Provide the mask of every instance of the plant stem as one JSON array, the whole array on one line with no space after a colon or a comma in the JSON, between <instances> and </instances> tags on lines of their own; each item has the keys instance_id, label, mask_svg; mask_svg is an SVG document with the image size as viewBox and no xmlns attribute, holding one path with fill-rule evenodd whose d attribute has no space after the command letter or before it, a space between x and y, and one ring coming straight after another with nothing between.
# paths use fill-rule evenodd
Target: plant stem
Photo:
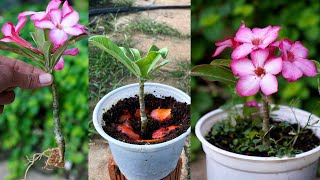
<instances>
[{"instance_id":1,"label":"plant stem","mask_svg":"<svg viewBox=\"0 0 320 180\"><path fill-rule=\"evenodd\" d=\"M263 120L262 129L264 133L263 140L262 138L263 142L263 145L270 146L270 135L269 131L270 127L269 108L268 103L268 96L266 96L262 94L261 93L262 99L262 114Z\"/></svg>"},{"instance_id":2,"label":"plant stem","mask_svg":"<svg viewBox=\"0 0 320 180\"><path fill-rule=\"evenodd\" d=\"M55 129L54 129L56 141L58 145L60 160L59 159L59 164L64 165L64 159L65 147L65 143L61 128L60 119L59 108L58 95L56 89L55 83L53 82L51 86L53 101L53 116Z\"/></svg>"},{"instance_id":3,"label":"plant stem","mask_svg":"<svg viewBox=\"0 0 320 180\"><path fill-rule=\"evenodd\" d=\"M145 112L145 108L144 93L144 84L145 80L141 80L140 78L139 83L139 97L140 109L141 125L141 133L143 134L145 131L147 123L147 117Z\"/></svg>"}]
</instances>

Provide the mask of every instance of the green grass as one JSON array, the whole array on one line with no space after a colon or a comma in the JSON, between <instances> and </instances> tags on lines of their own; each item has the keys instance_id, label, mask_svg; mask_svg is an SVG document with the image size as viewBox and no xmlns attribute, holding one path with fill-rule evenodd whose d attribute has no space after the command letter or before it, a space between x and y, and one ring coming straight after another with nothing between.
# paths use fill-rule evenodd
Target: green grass
<instances>
[{"instance_id":1,"label":"green grass","mask_svg":"<svg viewBox=\"0 0 320 180\"><path fill-rule=\"evenodd\" d=\"M135 0L90 0L90 8L94 8L111 7L130 7L134 5L135 4Z\"/></svg>"},{"instance_id":2,"label":"green grass","mask_svg":"<svg viewBox=\"0 0 320 180\"><path fill-rule=\"evenodd\" d=\"M150 19L144 18L143 19L139 19L135 21L131 21L126 28L127 31L136 31L144 33L144 34L157 36L158 35L174 37L183 38L187 38L191 36L187 35L181 33L177 30L176 29L169 26L165 23L156 22L156 21Z\"/></svg>"},{"instance_id":3,"label":"green grass","mask_svg":"<svg viewBox=\"0 0 320 180\"><path fill-rule=\"evenodd\" d=\"M112 4L117 7L130 7L134 5L135 1L136 0L112 0Z\"/></svg>"}]
</instances>

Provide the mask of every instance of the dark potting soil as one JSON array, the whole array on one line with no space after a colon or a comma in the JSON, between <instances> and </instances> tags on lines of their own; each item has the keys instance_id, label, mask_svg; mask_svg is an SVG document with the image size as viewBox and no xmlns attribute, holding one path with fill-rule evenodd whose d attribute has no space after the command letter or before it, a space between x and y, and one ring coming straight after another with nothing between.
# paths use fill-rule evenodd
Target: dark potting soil
<instances>
[{"instance_id":1,"label":"dark potting soil","mask_svg":"<svg viewBox=\"0 0 320 180\"><path fill-rule=\"evenodd\" d=\"M228 121L223 121L214 125L211 130L206 137L206 138L211 144L227 151L250 156L269 157L276 156L280 157L287 156L294 156L301 153L306 152L320 145L320 141L318 137L309 129L305 129L298 137L293 147L292 146L288 146L288 142L290 142L294 136L289 134L293 129L297 130L298 126L297 124L286 124L272 120L270 122L270 127L275 127L270 130L270 137L275 141L271 141L271 146L269 147L263 146L261 140L256 137L249 137L251 132L260 132L261 127L257 126L253 127L252 124L248 123L248 120L246 120L240 125L235 127L231 127L229 123L224 123Z\"/></svg>"},{"instance_id":2,"label":"dark potting soil","mask_svg":"<svg viewBox=\"0 0 320 180\"><path fill-rule=\"evenodd\" d=\"M148 120L147 127L144 134L141 134L140 130L141 124L140 120L132 116L129 120L134 132L140 135L141 138L145 140L151 140L153 132L163 127L166 127L174 125L180 127L173 130L168 134L160 141L148 143L149 144L159 143L167 141L175 138L184 133L190 126L190 106L186 103L178 102L172 97L166 97L158 98L151 94L145 94L145 101L146 111L150 111L147 114L146 112ZM119 119L119 117L124 114L124 110L128 110L131 115L134 115L137 109L139 109L139 100L138 96L126 98L119 101L103 114L103 118L104 124L103 128L106 133L112 137L118 140L126 142L132 144L147 144L144 142L140 142L135 140L131 140L126 134L121 133L117 130L117 126L122 123ZM151 118L149 114L153 110L159 108L171 108L172 119L164 122L160 122Z\"/></svg>"}]
</instances>

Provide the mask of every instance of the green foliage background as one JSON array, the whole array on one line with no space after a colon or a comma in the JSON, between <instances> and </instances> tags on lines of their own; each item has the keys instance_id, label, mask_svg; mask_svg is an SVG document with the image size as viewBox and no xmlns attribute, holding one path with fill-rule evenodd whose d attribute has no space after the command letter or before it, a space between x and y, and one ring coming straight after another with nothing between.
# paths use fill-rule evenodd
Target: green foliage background
<instances>
[{"instance_id":1,"label":"green foliage background","mask_svg":"<svg viewBox=\"0 0 320 180\"><path fill-rule=\"evenodd\" d=\"M320 1L315 0L303 1L296 1L293 3L289 0L268 1L258 0L230 0L226 1L210 0L192 0L192 66L199 64L209 64L213 59L211 56L216 48L214 43L225 39L225 38L234 36L243 19L247 27L265 27L269 25L275 26L276 25L283 26L278 37L283 38L287 37L294 41L298 40L309 49L309 59L314 59L319 61L320 49ZM235 92L235 88L214 82L209 82L193 76L191 85L192 91L192 127L194 128L196 123L201 116L207 112L223 105L241 103L255 98L259 99L259 97L254 97L240 98ZM299 99L299 103L295 104L295 106L310 112L320 115L320 107L315 109L316 105L320 103L320 97L318 89L320 76L312 78L303 78L293 83L289 83L282 79L279 80L279 90L273 97L273 103L288 104L294 99ZM193 153L192 158L196 159L196 153L201 149L201 145L197 138L193 136L191 149ZM229 49L216 58L225 58L230 59L231 50Z\"/></svg>"},{"instance_id":2,"label":"green foliage background","mask_svg":"<svg viewBox=\"0 0 320 180\"><path fill-rule=\"evenodd\" d=\"M52 107L52 101L51 92L49 86L35 91L16 89L16 100L10 105L5 106L4 113L0 115L0 160L7 160L10 173L5 179L21 179L26 167L27 162L25 156L29 157L36 153L56 146L53 130ZM80 53L77 57L64 56L65 64L65 68L61 71L56 71L54 75L59 95L61 120L66 142L66 161L71 162L73 167L68 171L61 170L48 172L64 175L67 178L72 176L76 179L86 179L87 175L87 164L88 142L87 134L88 122L88 56L87 39L73 46L80 48ZM10 21L16 24L18 13L28 10L36 11L45 10L48 0L25 4L26 3L16 4L9 11L5 1L1 1L0 6L1 11L0 22L1 27L6 22ZM80 13L80 24L88 25L88 0L76 1L73 7ZM21 36L31 42L32 40L28 32L34 32L33 22L28 21L26 26L22 30ZM16 58L29 63L31 62L11 53L0 51L0 55ZM37 162L35 168L42 171L43 162ZM5 177L0 177L1 180Z\"/></svg>"}]
</instances>

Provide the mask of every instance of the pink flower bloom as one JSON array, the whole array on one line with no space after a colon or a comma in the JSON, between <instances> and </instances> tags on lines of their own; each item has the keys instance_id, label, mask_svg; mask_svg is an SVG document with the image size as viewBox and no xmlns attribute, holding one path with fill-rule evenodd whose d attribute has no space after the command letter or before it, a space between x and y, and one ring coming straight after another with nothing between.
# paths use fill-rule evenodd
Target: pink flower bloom
<instances>
[{"instance_id":1,"label":"pink flower bloom","mask_svg":"<svg viewBox=\"0 0 320 180\"><path fill-rule=\"evenodd\" d=\"M248 58L238 59L232 60L230 65L233 72L235 76L240 76L240 79L236 85L236 89L237 93L241 96L251 96L257 93L260 89L265 95L269 95L274 93L278 91L278 83L277 79L275 75L281 72L282 68L282 61L281 57L277 57L269 58L269 49L259 49L261 50L256 50L251 53L251 60L247 59Z\"/></svg>"},{"instance_id":2,"label":"pink flower bloom","mask_svg":"<svg viewBox=\"0 0 320 180\"><path fill-rule=\"evenodd\" d=\"M228 38L224 40L219 42L215 43L216 46L218 46L213 55L211 56L213 57L218 56L224 49L229 47L234 49L240 45L241 44L237 42L233 39L235 38Z\"/></svg>"},{"instance_id":3,"label":"pink flower bloom","mask_svg":"<svg viewBox=\"0 0 320 180\"><path fill-rule=\"evenodd\" d=\"M79 20L79 15L77 11L72 11L66 14L65 10L69 9L64 7L62 11L58 9L50 11L49 14L50 20L45 20L37 21L35 22L35 26L39 28L47 28L51 29L50 33L49 34L51 41L57 46L61 46L68 38L68 34L72 36L77 36L82 34L85 33L83 29L79 28L76 26Z\"/></svg>"},{"instance_id":4,"label":"pink flower bloom","mask_svg":"<svg viewBox=\"0 0 320 180\"><path fill-rule=\"evenodd\" d=\"M50 1L47 7L45 12L43 11L40 12L28 11L20 13L18 17L19 19L31 15L31 18L29 18L33 21L37 21L42 20L46 18L47 18L48 14L51 10L58 9L61 4L61 1L59 0L54 0Z\"/></svg>"},{"instance_id":5,"label":"pink flower bloom","mask_svg":"<svg viewBox=\"0 0 320 180\"><path fill-rule=\"evenodd\" d=\"M250 101L246 102L245 106L246 105L249 107L259 107L259 105L257 101L255 100Z\"/></svg>"},{"instance_id":6,"label":"pink flower bloom","mask_svg":"<svg viewBox=\"0 0 320 180\"><path fill-rule=\"evenodd\" d=\"M292 82L297 80L303 76L303 74L307 76L316 76L318 72L313 62L307 59L308 53L308 49L303 46L299 41L293 42L287 39L283 40L281 40L279 44L279 48L282 52L283 65L282 70L282 74L286 79L287 81Z\"/></svg>"},{"instance_id":7,"label":"pink flower bloom","mask_svg":"<svg viewBox=\"0 0 320 180\"><path fill-rule=\"evenodd\" d=\"M74 56L78 55L79 51L79 49L77 48L72 48L67 50L62 54L65 55ZM58 62L54 67L54 70L62 70L64 67L64 59L61 57Z\"/></svg>"},{"instance_id":8,"label":"pink flower bloom","mask_svg":"<svg viewBox=\"0 0 320 180\"><path fill-rule=\"evenodd\" d=\"M254 50L260 49L264 49L268 46L277 38L278 34L278 31L282 28L278 26L273 27L269 26L265 28L256 28L252 29L252 30L244 26L240 28L239 28L238 32L237 32L235 37L234 40L240 43L243 43L234 50L232 54L232 59L238 59L243 58L249 54Z\"/></svg>"},{"instance_id":9,"label":"pink flower bloom","mask_svg":"<svg viewBox=\"0 0 320 180\"><path fill-rule=\"evenodd\" d=\"M21 30L25 24L27 20L26 18L22 18L18 21L17 26L14 26L13 23L9 22L4 24L1 30L4 36L4 37L0 39L0 41L5 42L13 42L18 44L22 46L33 50L39 53L39 51L34 48L33 47L31 44L19 36L19 34Z\"/></svg>"}]
</instances>

